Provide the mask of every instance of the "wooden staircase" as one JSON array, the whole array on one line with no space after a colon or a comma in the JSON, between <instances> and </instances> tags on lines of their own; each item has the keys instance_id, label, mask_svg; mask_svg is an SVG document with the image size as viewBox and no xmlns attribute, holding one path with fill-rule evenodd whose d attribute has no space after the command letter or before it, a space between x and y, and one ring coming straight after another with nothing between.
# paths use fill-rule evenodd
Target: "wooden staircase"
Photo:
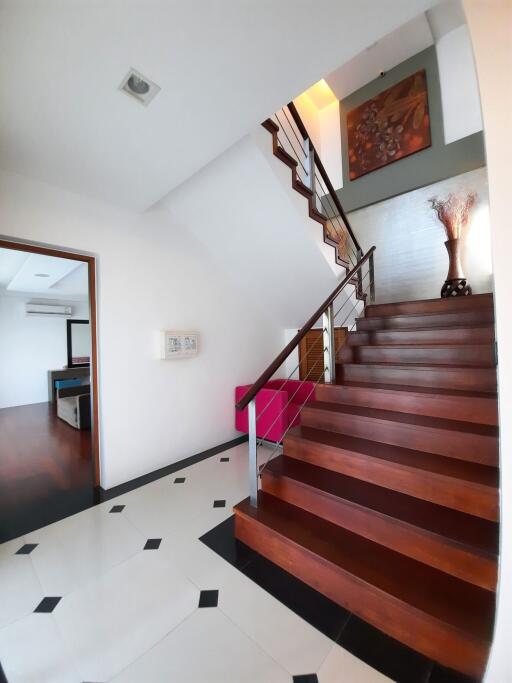
<instances>
[{"instance_id":1,"label":"wooden staircase","mask_svg":"<svg viewBox=\"0 0 512 683\"><path fill-rule=\"evenodd\" d=\"M337 385L318 385L314 401L303 407L300 426L292 429L284 439L283 452L263 469L257 508L244 501L235 508L236 537L259 553L384 632L438 662L478 679L483 674L492 637L497 569L498 535L498 440L492 295L475 295L462 298L370 305L338 356Z\"/></svg>"}]
</instances>

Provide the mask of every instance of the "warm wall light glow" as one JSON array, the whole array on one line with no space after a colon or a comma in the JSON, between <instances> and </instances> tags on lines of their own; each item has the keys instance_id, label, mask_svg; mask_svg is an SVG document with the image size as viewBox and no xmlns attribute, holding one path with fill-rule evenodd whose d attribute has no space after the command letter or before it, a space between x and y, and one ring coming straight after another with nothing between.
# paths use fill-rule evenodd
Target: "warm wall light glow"
<instances>
[{"instance_id":1,"label":"warm wall light glow","mask_svg":"<svg viewBox=\"0 0 512 683\"><path fill-rule=\"evenodd\" d=\"M326 79L321 79L302 94L301 96L307 96L318 110L321 110L335 102L337 102L337 98L325 80Z\"/></svg>"},{"instance_id":2,"label":"warm wall light glow","mask_svg":"<svg viewBox=\"0 0 512 683\"><path fill-rule=\"evenodd\" d=\"M476 207L470 220L465 241L465 262L468 267L468 278L470 281L470 269L473 267L486 274L492 274L492 262L489 209L487 203Z\"/></svg>"}]
</instances>

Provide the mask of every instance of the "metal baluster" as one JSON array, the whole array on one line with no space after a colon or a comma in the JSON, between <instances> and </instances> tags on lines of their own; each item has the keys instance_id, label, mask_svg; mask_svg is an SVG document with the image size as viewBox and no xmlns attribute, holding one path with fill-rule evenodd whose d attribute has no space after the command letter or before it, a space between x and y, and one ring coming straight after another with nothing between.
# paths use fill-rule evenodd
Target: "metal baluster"
<instances>
[{"instance_id":1,"label":"metal baluster","mask_svg":"<svg viewBox=\"0 0 512 683\"><path fill-rule=\"evenodd\" d=\"M315 187L315 172L314 149L310 139L306 138L304 141L304 149L306 157L305 159L306 171L308 178L308 185L309 189L313 192L313 197L314 199Z\"/></svg>"},{"instance_id":2,"label":"metal baluster","mask_svg":"<svg viewBox=\"0 0 512 683\"><path fill-rule=\"evenodd\" d=\"M248 417L249 439L249 480L250 502L253 507L257 507L258 501L258 479L257 448L256 423L256 397L248 403Z\"/></svg>"},{"instance_id":3,"label":"metal baluster","mask_svg":"<svg viewBox=\"0 0 512 683\"><path fill-rule=\"evenodd\" d=\"M375 288L374 265L374 256L372 252L369 259L369 265L370 287L370 303L375 303Z\"/></svg>"},{"instance_id":4,"label":"metal baluster","mask_svg":"<svg viewBox=\"0 0 512 683\"><path fill-rule=\"evenodd\" d=\"M360 268L357 274L357 282L358 280L357 290L358 296L362 296L362 268ZM359 248L357 251L357 261L360 261L363 256L363 251Z\"/></svg>"},{"instance_id":5,"label":"metal baluster","mask_svg":"<svg viewBox=\"0 0 512 683\"><path fill-rule=\"evenodd\" d=\"M324 382L328 384L334 383L335 379L335 359L334 326L333 303L326 310L323 315L324 357L324 365L325 369L324 374Z\"/></svg>"}]
</instances>

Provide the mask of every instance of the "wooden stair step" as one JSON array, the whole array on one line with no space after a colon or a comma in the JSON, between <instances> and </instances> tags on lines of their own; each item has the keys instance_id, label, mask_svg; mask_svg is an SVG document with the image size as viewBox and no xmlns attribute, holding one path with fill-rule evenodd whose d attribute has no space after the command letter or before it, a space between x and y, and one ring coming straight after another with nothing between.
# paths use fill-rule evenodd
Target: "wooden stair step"
<instances>
[{"instance_id":1,"label":"wooden stair step","mask_svg":"<svg viewBox=\"0 0 512 683\"><path fill-rule=\"evenodd\" d=\"M291 187L308 200L308 213L309 217L322 225L324 242L334 248L335 256L335 262L349 271L351 267L349 262L339 250L339 246L338 241L332 240L329 236L328 226L329 218L316 208L314 192L302 182L297 171L298 167L298 161L282 147L278 138L280 128L270 117L261 124L272 136L272 140L273 154L290 168L292 175ZM362 301L366 301L366 295L356 297Z\"/></svg>"},{"instance_id":2,"label":"wooden stair step","mask_svg":"<svg viewBox=\"0 0 512 683\"><path fill-rule=\"evenodd\" d=\"M365 313L366 317L415 314L459 311L463 310L488 309L493 309L493 297L492 292L464 297L441 298L426 300L420 300L369 305L366 309Z\"/></svg>"},{"instance_id":3,"label":"wooden stair step","mask_svg":"<svg viewBox=\"0 0 512 683\"><path fill-rule=\"evenodd\" d=\"M350 332L346 343L351 346L366 345L385 345L448 344L493 344L495 337L494 325L476 325L468 327L459 326L443 328L444 327L385 330L363 331Z\"/></svg>"},{"instance_id":4,"label":"wooden stair step","mask_svg":"<svg viewBox=\"0 0 512 683\"><path fill-rule=\"evenodd\" d=\"M301 180L297 177L294 182L293 185L294 189L298 191L301 194L308 199L312 198L313 197L313 193L310 188L303 184Z\"/></svg>"},{"instance_id":5,"label":"wooden stair step","mask_svg":"<svg viewBox=\"0 0 512 683\"><path fill-rule=\"evenodd\" d=\"M271 460L262 472L262 490L289 503L380 544L488 590L495 590L497 574L498 524L443 507L284 456Z\"/></svg>"},{"instance_id":6,"label":"wooden stair step","mask_svg":"<svg viewBox=\"0 0 512 683\"><path fill-rule=\"evenodd\" d=\"M352 358L352 362L371 363L389 363L412 364L486 366L491 367L495 366L494 348L491 344L435 345L422 345L418 344L413 346L395 345L361 345L343 348L342 351L349 351L343 358L347 358L348 353Z\"/></svg>"},{"instance_id":7,"label":"wooden stair step","mask_svg":"<svg viewBox=\"0 0 512 683\"><path fill-rule=\"evenodd\" d=\"M272 134L277 134L279 130L279 126L271 119L267 118L261 125L269 132Z\"/></svg>"},{"instance_id":8,"label":"wooden stair step","mask_svg":"<svg viewBox=\"0 0 512 683\"><path fill-rule=\"evenodd\" d=\"M366 383L349 382L341 385L318 384L315 391L317 400L380 409L388 409L391 405L394 411L471 422L496 426L498 424L497 399L495 395L479 392L469 392L421 387Z\"/></svg>"},{"instance_id":9,"label":"wooden stair step","mask_svg":"<svg viewBox=\"0 0 512 683\"><path fill-rule=\"evenodd\" d=\"M284 440L284 452L287 456L342 474L475 516L497 522L499 516L498 501L498 472L496 468L369 440L301 426L290 429Z\"/></svg>"},{"instance_id":10,"label":"wooden stair step","mask_svg":"<svg viewBox=\"0 0 512 683\"><path fill-rule=\"evenodd\" d=\"M482 675L490 645L494 615L494 594L382 546L260 491L257 508L251 506L248 499L235 507L235 533L237 538L284 569L331 599L388 634L440 663L474 676Z\"/></svg>"},{"instance_id":11,"label":"wooden stair step","mask_svg":"<svg viewBox=\"0 0 512 683\"><path fill-rule=\"evenodd\" d=\"M385 316L374 316L357 319L357 330L406 329L447 327L456 326L480 325L494 322L494 314L493 309L485 309L465 310L460 311L426 314L420 314Z\"/></svg>"},{"instance_id":12,"label":"wooden stair step","mask_svg":"<svg viewBox=\"0 0 512 683\"><path fill-rule=\"evenodd\" d=\"M494 426L372 408L320 401L314 401L305 405L301 412L301 424L307 427L335 432L397 446L411 448L417 450L494 467L498 465L498 429Z\"/></svg>"},{"instance_id":13,"label":"wooden stair step","mask_svg":"<svg viewBox=\"0 0 512 683\"><path fill-rule=\"evenodd\" d=\"M434 389L441 389L482 392L496 394L497 386L495 367L487 367L472 366L470 372L467 366L439 366L424 364L377 363L336 363L336 381L341 384L348 382L361 382L422 387Z\"/></svg>"}]
</instances>

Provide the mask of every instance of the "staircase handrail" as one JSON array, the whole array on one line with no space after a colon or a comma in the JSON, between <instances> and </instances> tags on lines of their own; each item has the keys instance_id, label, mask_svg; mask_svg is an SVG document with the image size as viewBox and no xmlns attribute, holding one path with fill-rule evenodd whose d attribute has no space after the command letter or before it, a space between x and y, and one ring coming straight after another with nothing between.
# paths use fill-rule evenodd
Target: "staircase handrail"
<instances>
[{"instance_id":1,"label":"staircase handrail","mask_svg":"<svg viewBox=\"0 0 512 683\"><path fill-rule=\"evenodd\" d=\"M292 339L253 384L242 398L236 405L237 410L242 410L254 399L256 395L264 386L312 328L317 321L327 310L346 286L357 274L365 263L371 258L370 267L370 290L373 291L373 253L377 247L372 246L362 258L358 261L354 267L338 285L312 315Z\"/></svg>"}]
</instances>

